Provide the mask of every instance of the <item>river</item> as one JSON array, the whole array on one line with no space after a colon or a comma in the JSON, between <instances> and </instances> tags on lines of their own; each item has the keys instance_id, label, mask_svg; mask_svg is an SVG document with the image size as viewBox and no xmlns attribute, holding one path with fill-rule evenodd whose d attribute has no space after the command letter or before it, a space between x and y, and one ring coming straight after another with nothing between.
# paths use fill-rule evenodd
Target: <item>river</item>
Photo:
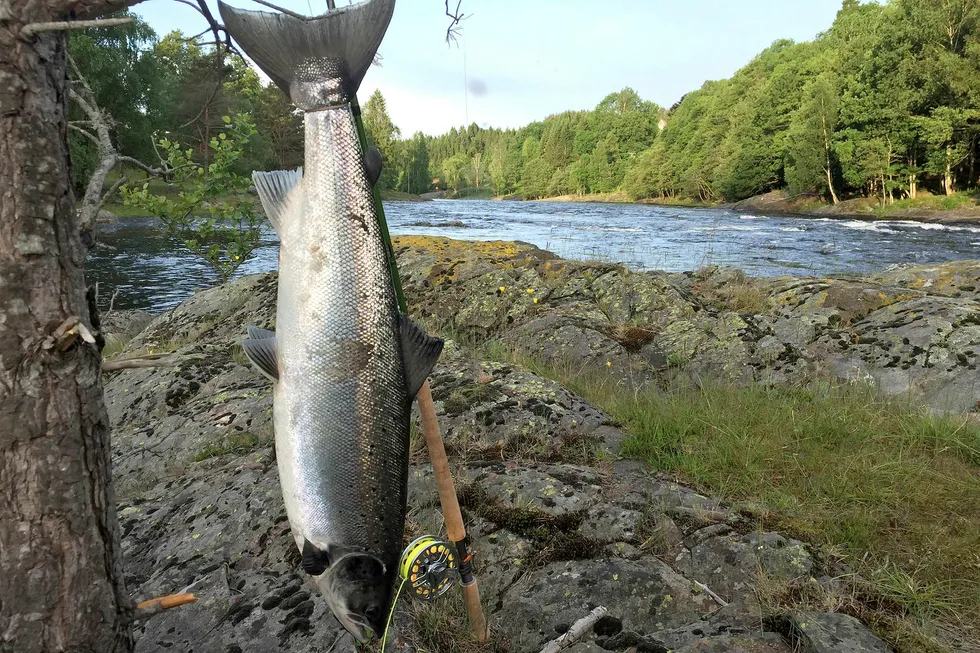
<instances>
[{"instance_id":1,"label":"river","mask_svg":"<svg viewBox=\"0 0 980 653\"><path fill-rule=\"evenodd\" d=\"M649 205L438 200L430 202L385 202L385 210L392 235L436 235L465 240L521 240L568 258L619 262L637 270L689 271L708 264L738 267L755 276L802 275L834 276L863 274L902 264L920 264L977 258L980 251L980 225L942 225L903 221L871 222L858 220L771 216L714 209L690 209ZM118 290L115 307L160 311L175 306L197 290L212 285L217 277L195 256L157 231L154 218L128 218L111 225L101 225L97 237L101 245L90 252L86 265L88 283L99 281L102 306ZM273 270L277 267L277 236L269 226L254 259L239 268L235 276ZM444 226L458 222L465 226Z\"/></svg>"}]
</instances>

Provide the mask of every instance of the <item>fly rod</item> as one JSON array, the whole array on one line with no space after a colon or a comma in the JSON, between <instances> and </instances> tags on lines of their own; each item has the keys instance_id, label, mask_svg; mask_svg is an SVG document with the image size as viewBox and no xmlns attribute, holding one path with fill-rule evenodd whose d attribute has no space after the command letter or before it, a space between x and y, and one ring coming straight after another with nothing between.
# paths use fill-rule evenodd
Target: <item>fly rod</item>
<instances>
[{"instance_id":1,"label":"fly rod","mask_svg":"<svg viewBox=\"0 0 980 653\"><path fill-rule=\"evenodd\" d=\"M425 439L437 486L448 536L458 554L458 570L465 603L475 638L481 644L488 640L489 634L480 596L478 584L472 568L472 554L468 552L465 540L466 534L443 440L440 431L428 380L426 380L417 395ZM374 185L374 201L379 224L386 247L393 282L400 309L403 313L408 314L407 303L400 280L396 260L387 225L379 185ZM368 146L359 104L355 96L351 103L361 147L364 152ZM333 5L333 0L328 0L328 5Z\"/></svg>"}]
</instances>

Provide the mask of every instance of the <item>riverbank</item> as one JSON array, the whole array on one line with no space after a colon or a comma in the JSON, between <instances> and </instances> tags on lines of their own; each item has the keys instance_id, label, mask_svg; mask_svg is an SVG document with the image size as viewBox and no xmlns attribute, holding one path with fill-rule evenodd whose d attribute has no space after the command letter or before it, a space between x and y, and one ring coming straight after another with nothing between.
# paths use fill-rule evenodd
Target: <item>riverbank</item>
<instances>
[{"instance_id":1,"label":"riverbank","mask_svg":"<svg viewBox=\"0 0 980 653\"><path fill-rule=\"evenodd\" d=\"M429 380L449 452L497 652L534 653L597 604L609 608L609 616L575 651L641 650L791 652L801 636L808 652L889 651L861 622L901 653L968 651L977 638L980 526L973 502L980 491L980 437L968 413L975 409L980 262L904 269L857 280L749 278L735 270L709 267L692 273L632 273L620 265L566 260L524 243L401 237L393 241L411 314L448 344ZM246 323L274 329L277 274L266 272L202 292L152 322L124 346L122 357L149 351L174 356L173 365L114 373L105 381L129 585L139 598L169 594L193 583L199 602L155 617L139 632L138 653L191 649L311 653L332 641L339 653L351 651L318 593L307 585L283 513L272 444L270 385L239 351ZM435 604L404 600L396 614L397 635L419 649L469 652L465 611L455 591ZM423 445L411 460L408 539L444 529ZM960 415L932 416L922 403L951 409Z\"/></svg>"},{"instance_id":2,"label":"riverbank","mask_svg":"<svg viewBox=\"0 0 980 653\"><path fill-rule=\"evenodd\" d=\"M155 217L136 207L127 205L117 202L107 202L101 211L106 215L104 222L111 222L110 216L117 218L136 218ZM432 197L427 197L394 190L384 190L382 194L382 200L386 202L410 202L417 203L431 201ZM153 192L165 192L160 188L167 188L160 184ZM81 199L77 198L76 208L81 208ZM255 197L256 205L260 207L259 199Z\"/></svg>"},{"instance_id":3,"label":"riverbank","mask_svg":"<svg viewBox=\"0 0 980 653\"><path fill-rule=\"evenodd\" d=\"M624 193L614 193L579 195L567 195L526 201L541 202L638 204L694 208L731 210L742 213L762 213L774 216L808 217L871 220L905 220L930 223L950 224L980 222L980 205L975 197L966 193L950 196L923 196L914 200L897 200L892 204L882 207L876 198L858 198L846 200L834 205L814 196L805 195L792 197L781 191L775 191L767 194L732 203L708 203L682 199L647 199L635 201Z\"/></svg>"}]
</instances>

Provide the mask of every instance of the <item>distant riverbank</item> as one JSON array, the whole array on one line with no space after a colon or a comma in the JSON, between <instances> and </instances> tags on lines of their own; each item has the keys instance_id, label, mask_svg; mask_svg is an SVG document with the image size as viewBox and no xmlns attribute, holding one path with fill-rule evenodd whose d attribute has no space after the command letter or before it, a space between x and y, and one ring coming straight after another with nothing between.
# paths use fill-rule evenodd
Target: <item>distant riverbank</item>
<instances>
[{"instance_id":1,"label":"distant riverbank","mask_svg":"<svg viewBox=\"0 0 980 653\"><path fill-rule=\"evenodd\" d=\"M964 193L952 196L925 196L912 200L898 200L883 208L875 198L859 198L843 201L836 205L830 204L812 195L804 195L792 197L781 191L774 192L733 203L710 203L668 199L662 200L649 199L633 201L625 193L616 193L581 195L569 195L528 201L541 202L643 204L697 208L731 210L744 213L765 213L769 215L822 217L870 220L908 220L920 222L950 224L980 222L980 206L974 196Z\"/></svg>"}]
</instances>

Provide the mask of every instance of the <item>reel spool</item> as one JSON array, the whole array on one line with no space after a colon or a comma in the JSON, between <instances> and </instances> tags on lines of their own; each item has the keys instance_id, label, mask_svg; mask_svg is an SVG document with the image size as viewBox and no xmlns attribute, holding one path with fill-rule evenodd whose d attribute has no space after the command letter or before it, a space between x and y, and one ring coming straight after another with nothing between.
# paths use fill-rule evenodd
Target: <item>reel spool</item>
<instances>
[{"instance_id":1,"label":"reel spool","mask_svg":"<svg viewBox=\"0 0 980 653\"><path fill-rule=\"evenodd\" d=\"M399 567L400 576L410 585L414 595L424 600L432 600L442 595L451 588L458 574L456 553L451 544L438 540L434 536L425 535L414 540L403 552Z\"/></svg>"}]
</instances>

